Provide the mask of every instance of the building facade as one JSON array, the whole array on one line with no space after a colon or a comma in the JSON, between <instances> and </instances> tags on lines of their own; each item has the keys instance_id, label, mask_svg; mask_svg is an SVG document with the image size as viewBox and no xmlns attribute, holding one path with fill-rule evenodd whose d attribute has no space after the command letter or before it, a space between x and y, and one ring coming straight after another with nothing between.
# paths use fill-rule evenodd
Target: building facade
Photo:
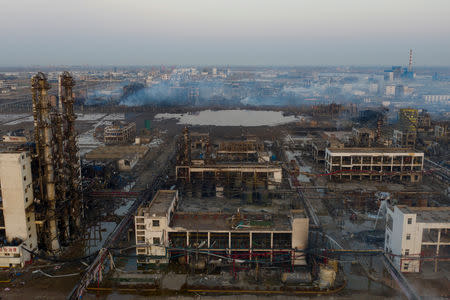
<instances>
[{"instance_id":1,"label":"building facade","mask_svg":"<svg viewBox=\"0 0 450 300\"><path fill-rule=\"evenodd\" d=\"M106 126L104 130L104 142L109 145L114 144L122 144L131 143L135 141L136 133L136 123L133 122L129 123L122 122L118 122L110 126Z\"/></svg>"},{"instance_id":2,"label":"building facade","mask_svg":"<svg viewBox=\"0 0 450 300\"><path fill-rule=\"evenodd\" d=\"M396 206L387 208L386 221L385 244L385 252L391 256L392 260L402 272L420 272L422 268L429 266L434 267L434 271L438 271L438 264L442 261L446 261L450 251L450 207L410 207L403 205Z\"/></svg>"},{"instance_id":3,"label":"building facade","mask_svg":"<svg viewBox=\"0 0 450 300\"><path fill-rule=\"evenodd\" d=\"M9 152L5 153L0 153L0 179L1 189L0 212L0 267L23 266L25 262L31 260L31 254L26 250L33 251L37 251L37 234L33 204L34 200L33 193L31 169L31 158L28 152Z\"/></svg>"},{"instance_id":4,"label":"building facade","mask_svg":"<svg viewBox=\"0 0 450 300\"><path fill-rule=\"evenodd\" d=\"M408 180L412 182L416 182L421 180L422 176L424 157L424 153L404 148L327 148L325 153L326 171L330 178L349 179L363 180L361 179L377 180L392 179L401 181Z\"/></svg>"}]
</instances>

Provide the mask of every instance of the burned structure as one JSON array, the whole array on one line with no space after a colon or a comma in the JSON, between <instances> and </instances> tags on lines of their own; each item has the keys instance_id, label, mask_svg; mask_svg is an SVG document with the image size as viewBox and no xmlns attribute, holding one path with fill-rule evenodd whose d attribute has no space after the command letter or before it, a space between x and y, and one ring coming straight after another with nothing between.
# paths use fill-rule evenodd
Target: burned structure
<instances>
[{"instance_id":1,"label":"burned structure","mask_svg":"<svg viewBox=\"0 0 450 300\"><path fill-rule=\"evenodd\" d=\"M270 148L253 136L244 136L228 139L221 138L211 139L210 134L204 133L191 133L185 127L179 143L176 171L177 190L159 190L149 204L142 205L135 216L136 250L139 265L152 266L159 266L171 263L186 265L198 270L217 266L217 258L221 258L221 267L230 266L234 263L256 265L252 262L258 262L281 269L285 267L306 266L306 249L308 245L309 227L309 219L297 192L290 189L287 180L283 181L283 172L282 163L275 160Z\"/></svg>"},{"instance_id":2,"label":"burned structure","mask_svg":"<svg viewBox=\"0 0 450 300\"><path fill-rule=\"evenodd\" d=\"M80 167L76 140L75 123L76 116L73 109L73 92L74 80L68 72L64 72L59 78L59 100L56 107L51 104L48 93L50 86L44 73L39 73L31 79L32 91L35 147L33 153L33 160L34 168L33 181L35 194L36 212L40 249L56 252L64 245L79 234L82 212L80 176Z\"/></svg>"},{"instance_id":3,"label":"burned structure","mask_svg":"<svg viewBox=\"0 0 450 300\"><path fill-rule=\"evenodd\" d=\"M331 178L348 179L358 179L383 180L390 179L402 181L407 180L414 182L422 180L422 175L424 160L424 153L405 148L327 148L325 153L326 171Z\"/></svg>"},{"instance_id":4,"label":"burned structure","mask_svg":"<svg viewBox=\"0 0 450 300\"><path fill-rule=\"evenodd\" d=\"M220 141L214 146L211 142L208 134L191 134L186 127L183 132L182 140L179 144L178 159L176 170L176 179L183 188L183 192L205 196L214 195L231 197L246 192L248 196L264 197L263 190L274 190L282 184L282 168L280 163L271 161L268 152L264 150L264 145L249 136L239 141Z\"/></svg>"},{"instance_id":5,"label":"burned structure","mask_svg":"<svg viewBox=\"0 0 450 300\"><path fill-rule=\"evenodd\" d=\"M123 144L130 143L134 142L136 135L136 122L127 123L122 121L116 121L111 125L105 127L104 132L104 140L105 144L109 145L116 144Z\"/></svg>"},{"instance_id":6,"label":"burned structure","mask_svg":"<svg viewBox=\"0 0 450 300\"><path fill-rule=\"evenodd\" d=\"M214 263L218 256L229 257L231 261L235 259L241 261L254 259L277 265L297 266L306 265L305 255L308 239L309 220L303 210L290 210L289 214L279 213L258 213L242 212L237 207L235 213L222 212L214 207L214 199L205 200L208 204L208 209L198 210L189 208L194 204L191 199L184 199L180 201L177 190L159 190L150 204L139 208L135 217L137 254L141 256L137 263L155 265L166 264L181 257L188 263L194 263L197 269L202 269L198 266ZM193 249L197 249L197 253L192 253L188 253ZM234 204L227 202L231 207Z\"/></svg>"}]
</instances>

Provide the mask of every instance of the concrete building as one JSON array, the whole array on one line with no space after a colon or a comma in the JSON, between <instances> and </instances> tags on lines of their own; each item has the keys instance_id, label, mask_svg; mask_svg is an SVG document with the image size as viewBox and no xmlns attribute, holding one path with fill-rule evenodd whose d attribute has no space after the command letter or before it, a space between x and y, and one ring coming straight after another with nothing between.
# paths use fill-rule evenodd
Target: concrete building
<instances>
[{"instance_id":1,"label":"concrete building","mask_svg":"<svg viewBox=\"0 0 450 300\"><path fill-rule=\"evenodd\" d=\"M376 136L376 131L372 129L363 127L361 128L352 128L352 136L354 145L360 147L368 147L372 146L375 142Z\"/></svg>"},{"instance_id":2,"label":"concrete building","mask_svg":"<svg viewBox=\"0 0 450 300\"><path fill-rule=\"evenodd\" d=\"M134 142L136 135L136 126L135 122L127 123L119 121L110 126L106 126L104 130L104 140L105 144L123 144L130 143Z\"/></svg>"},{"instance_id":3,"label":"concrete building","mask_svg":"<svg viewBox=\"0 0 450 300\"><path fill-rule=\"evenodd\" d=\"M419 117L419 113L418 109L407 108L403 108L399 110L398 115L399 124L405 132L406 131L417 131Z\"/></svg>"},{"instance_id":4,"label":"concrete building","mask_svg":"<svg viewBox=\"0 0 450 300\"><path fill-rule=\"evenodd\" d=\"M411 148L415 146L417 138L417 134L416 131L408 131L396 130L396 128L393 132L393 145L394 147L405 148Z\"/></svg>"},{"instance_id":5,"label":"concrete building","mask_svg":"<svg viewBox=\"0 0 450 300\"><path fill-rule=\"evenodd\" d=\"M450 95L444 95L446 94L441 95L437 95L437 94L435 95L423 95L423 99L424 99L426 103L439 103L448 104L450 101Z\"/></svg>"},{"instance_id":6,"label":"concrete building","mask_svg":"<svg viewBox=\"0 0 450 300\"><path fill-rule=\"evenodd\" d=\"M413 182L420 181L422 176L424 153L404 148L327 148L325 154L326 168L326 172L330 174L330 178L349 179L361 179L379 180L390 179L402 181L407 179Z\"/></svg>"},{"instance_id":7,"label":"concrete building","mask_svg":"<svg viewBox=\"0 0 450 300\"><path fill-rule=\"evenodd\" d=\"M385 96L390 97L391 97L395 96L396 88L396 86L394 85L388 85L386 86L385 87Z\"/></svg>"},{"instance_id":8,"label":"concrete building","mask_svg":"<svg viewBox=\"0 0 450 300\"><path fill-rule=\"evenodd\" d=\"M1 188L0 211L0 267L23 266L25 262L31 260L31 254L23 248L33 251L37 251L37 232L35 222L35 216L33 206L34 202L31 169L31 158L28 152L6 152L0 154L0 182Z\"/></svg>"},{"instance_id":9,"label":"concrete building","mask_svg":"<svg viewBox=\"0 0 450 300\"><path fill-rule=\"evenodd\" d=\"M177 190L159 190L150 204L139 208L135 217L136 241L136 252L139 257L138 264L167 264L172 259L182 257L188 263L196 258L199 263L198 256L202 256L202 261L206 264L219 256L226 260L251 259L257 257L272 262L286 262L290 265L306 265L305 256L302 251L306 249L308 241L309 220L303 210L291 210L289 214L250 213L240 211L239 207L232 213L216 210L218 201L223 202L223 198L201 198L197 203L192 199L184 199L180 201ZM234 208L230 202L226 206ZM204 209L198 209L199 205Z\"/></svg>"},{"instance_id":10,"label":"concrete building","mask_svg":"<svg viewBox=\"0 0 450 300\"><path fill-rule=\"evenodd\" d=\"M434 272L438 271L438 263L448 264L448 257L450 254L450 207L410 207L403 205L396 206L387 208L386 221L385 244L385 252L391 255L393 261L402 272L421 272L422 268L434 267Z\"/></svg>"}]
</instances>

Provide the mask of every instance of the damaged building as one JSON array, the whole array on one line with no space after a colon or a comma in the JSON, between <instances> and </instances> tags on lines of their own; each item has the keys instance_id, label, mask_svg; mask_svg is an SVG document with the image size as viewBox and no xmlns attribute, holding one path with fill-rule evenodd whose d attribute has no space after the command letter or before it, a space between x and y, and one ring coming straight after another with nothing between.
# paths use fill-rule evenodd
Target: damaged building
<instances>
[{"instance_id":1,"label":"damaged building","mask_svg":"<svg viewBox=\"0 0 450 300\"><path fill-rule=\"evenodd\" d=\"M186 258L188 264L190 259L198 258L198 251L200 251L204 263L214 260L218 257L243 260L257 257L268 262L298 265L305 265L305 251L308 241L309 220L303 210L291 210L288 215L280 213L249 213L240 211L239 207L234 207L235 212L231 213L214 209L214 201L227 201L218 199L199 200L198 204L206 204L204 209L189 209L190 204L195 202L191 199L180 199L177 190L159 190L149 205L140 207L135 217L136 243L136 252L139 257L138 263L155 265L166 264L171 260L181 256Z\"/></svg>"},{"instance_id":2,"label":"damaged building","mask_svg":"<svg viewBox=\"0 0 450 300\"><path fill-rule=\"evenodd\" d=\"M385 251L391 256L393 261L402 272L421 272L422 268L432 267L436 273L439 269L439 265L444 268L448 268L448 257L450 253L450 222L448 218L450 213L450 207L414 207L403 205L397 205L392 207L387 207L386 222L385 245Z\"/></svg>"},{"instance_id":3,"label":"damaged building","mask_svg":"<svg viewBox=\"0 0 450 300\"><path fill-rule=\"evenodd\" d=\"M327 148L325 157L326 163L326 170L330 178L335 178L353 180L359 180L366 179L379 181L389 179L401 181L408 180L411 182L421 181L424 161L424 153L404 148Z\"/></svg>"}]
</instances>

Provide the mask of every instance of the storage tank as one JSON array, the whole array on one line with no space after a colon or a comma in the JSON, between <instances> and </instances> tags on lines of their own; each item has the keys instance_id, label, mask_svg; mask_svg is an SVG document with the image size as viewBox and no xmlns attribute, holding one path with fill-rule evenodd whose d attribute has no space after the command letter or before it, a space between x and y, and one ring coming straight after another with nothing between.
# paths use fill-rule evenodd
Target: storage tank
<instances>
[{"instance_id":1,"label":"storage tank","mask_svg":"<svg viewBox=\"0 0 450 300\"><path fill-rule=\"evenodd\" d=\"M312 277L310 272L308 271L295 271L297 272L282 273L281 280L283 283L288 284L296 285L297 284L304 284L311 283L312 281Z\"/></svg>"}]
</instances>

